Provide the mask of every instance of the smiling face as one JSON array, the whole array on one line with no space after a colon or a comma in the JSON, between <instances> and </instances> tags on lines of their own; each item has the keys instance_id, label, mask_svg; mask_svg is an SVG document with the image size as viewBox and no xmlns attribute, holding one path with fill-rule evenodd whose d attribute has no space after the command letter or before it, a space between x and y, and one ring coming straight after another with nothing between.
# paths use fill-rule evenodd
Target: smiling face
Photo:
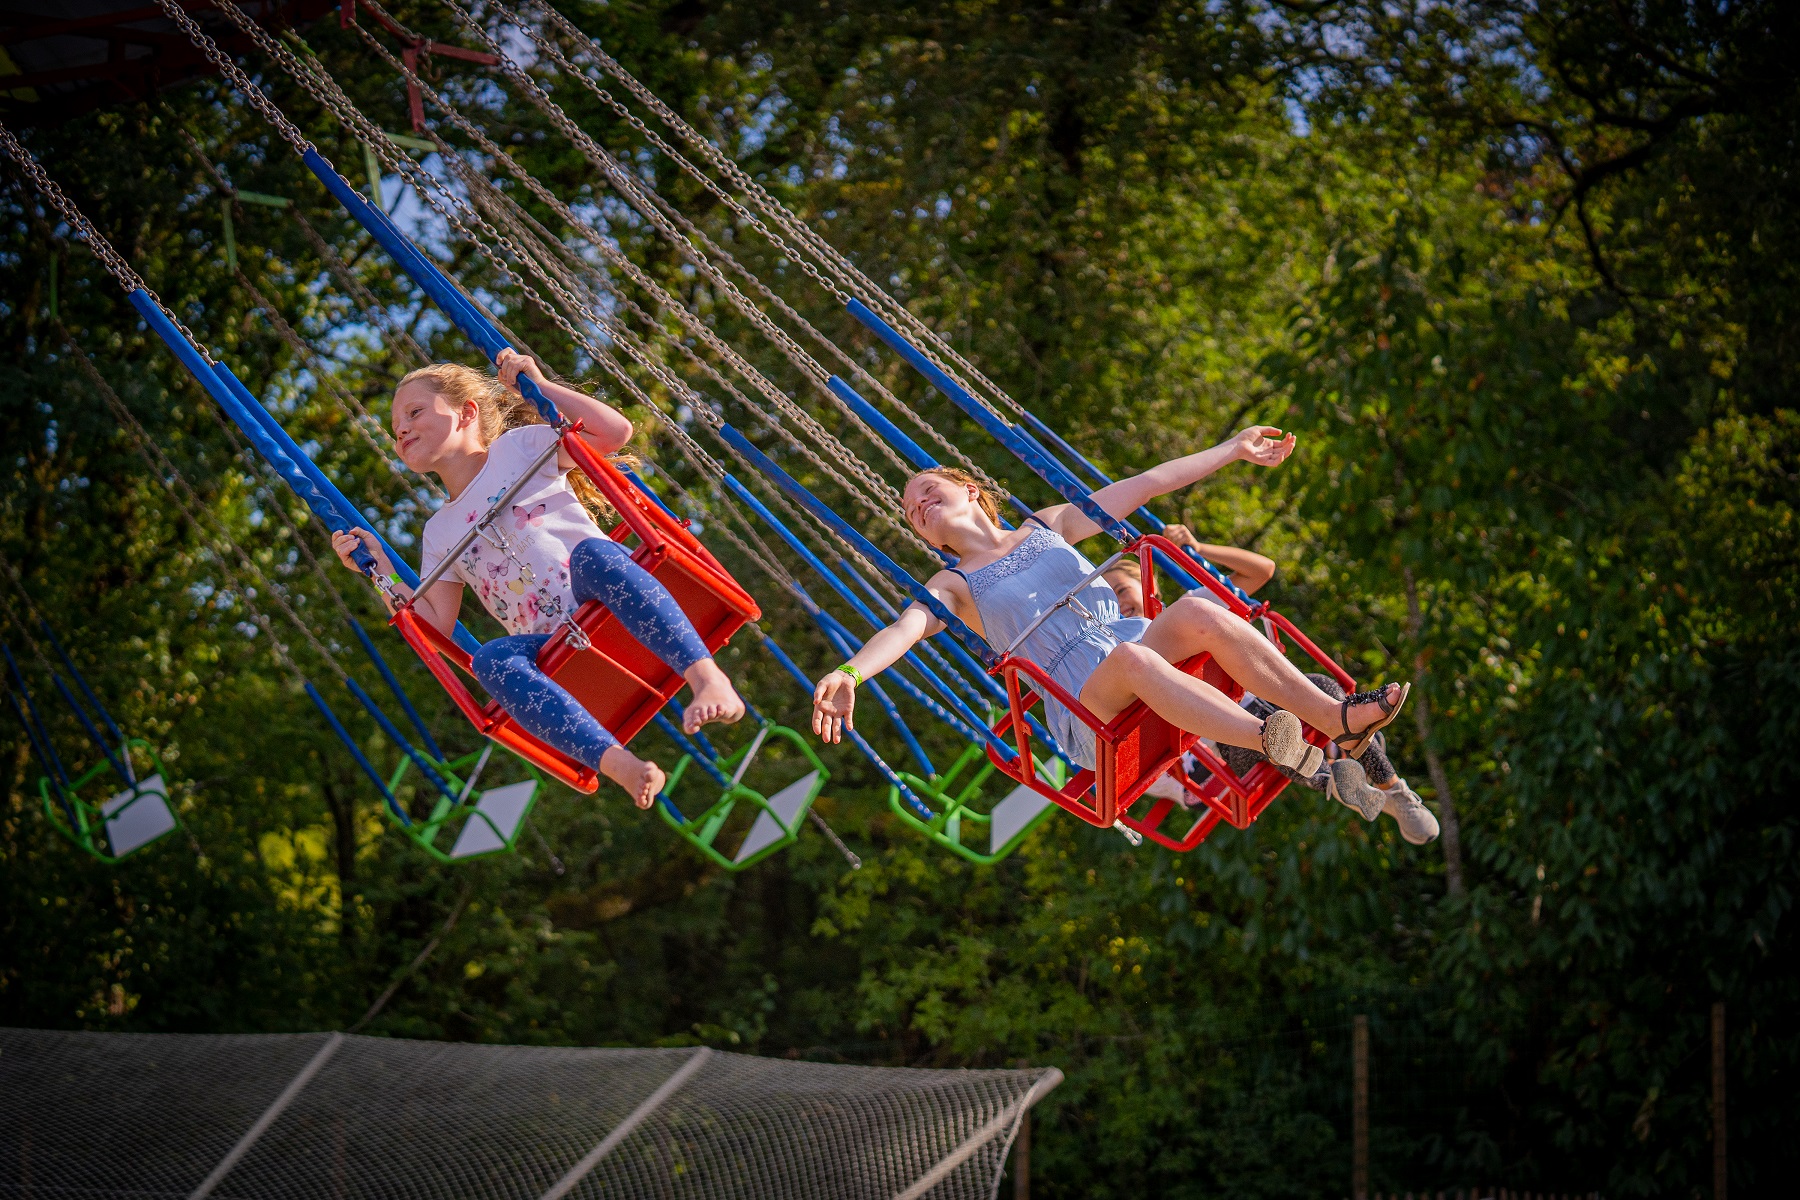
<instances>
[{"instance_id":1,"label":"smiling face","mask_svg":"<svg viewBox=\"0 0 1800 1200\"><path fill-rule=\"evenodd\" d=\"M448 453L458 449L472 427L478 432L479 424L476 406L471 402L459 406L440 392L427 380L416 380L402 386L396 394L392 408L392 425L401 460L412 470L423 473L434 470Z\"/></svg>"},{"instance_id":2,"label":"smiling face","mask_svg":"<svg viewBox=\"0 0 1800 1200\"><path fill-rule=\"evenodd\" d=\"M1122 571L1112 571L1104 576L1105 582L1114 590L1122 617L1137 617L1145 615L1144 592L1141 580L1135 575Z\"/></svg>"},{"instance_id":3,"label":"smiling face","mask_svg":"<svg viewBox=\"0 0 1800 1200\"><path fill-rule=\"evenodd\" d=\"M991 521L980 502L980 489L976 484L960 482L932 471L915 476L908 482L903 493L904 513L913 530L933 546L953 547L955 530L973 521Z\"/></svg>"}]
</instances>

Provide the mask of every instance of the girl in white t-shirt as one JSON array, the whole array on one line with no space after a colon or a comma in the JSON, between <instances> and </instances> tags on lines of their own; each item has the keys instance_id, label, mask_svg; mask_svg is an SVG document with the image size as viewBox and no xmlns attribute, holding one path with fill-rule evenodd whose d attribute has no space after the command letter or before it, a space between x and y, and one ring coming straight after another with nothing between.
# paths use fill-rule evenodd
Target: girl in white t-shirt
<instances>
[{"instance_id":1,"label":"girl in white t-shirt","mask_svg":"<svg viewBox=\"0 0 1800 1200\"><path fill-rule=\"evenodd\" d=\"M648 808L666 780L660 767L631 753L564 689L537 668L537 655L559 625L587 599L601 602L638 641L683 675L694 693L684 718L689 733L710 722L735 723L745 712L744 704L668 591L600 530L575 489L586 477L569 475L574 461L559 450L442 578L413 602L416 613L448 636L456 625L466 585L510 634L487 642L473 656L472 673L522 728L626 788L640 808ZM621 413L596 398L547 380L533 360L508 348L497 358L498 380L464 365L438 364L409 373L396 390L391 418L400 457L412 470L438 474L451 498L425 525L420 572L426 575L557 437L519 393L519 375L530 377L564 414L583 423L582 437L598 454L612 453L628 443L633 427ZM347 568L358 545L368 548L382 574L393 575L392 565L369 530L335 534L332 545Z\"/></svg>"}]
</instances>

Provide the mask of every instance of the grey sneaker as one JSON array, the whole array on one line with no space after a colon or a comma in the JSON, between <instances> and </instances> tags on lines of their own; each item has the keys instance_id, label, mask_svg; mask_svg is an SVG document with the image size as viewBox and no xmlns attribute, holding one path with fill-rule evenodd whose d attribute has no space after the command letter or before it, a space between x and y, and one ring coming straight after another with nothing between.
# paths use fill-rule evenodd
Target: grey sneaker
<instances>
[{"instance_id":1,"label":"grey sneaker","mask_svg":"<svg viewBox=\"0 0 1800 1200\"><path fill-rule=\"evenodd\" d=\"M1397 780L1397 786L1385 792L1378 792L1384 799L1383 810L1395 819L1404 840L1413 845L1426 845L1439 837L1440 827L1436 818L1424 805L1417 793L1402 778Z\"/></svg>"},{"instance_id":2,"label":"grey sneaker","mask_svg":"<svg viewBox=\"0 0 1800 1200\"><path fill-rule=\"evenodd\" d=\"M1361 764L1354 759L1340 758L1325 765L1328 777L1327 794L1358 813L1366 821L1374 822L1381 814L1388 794L1371 785Z\"/></svg>"}]
</instances>

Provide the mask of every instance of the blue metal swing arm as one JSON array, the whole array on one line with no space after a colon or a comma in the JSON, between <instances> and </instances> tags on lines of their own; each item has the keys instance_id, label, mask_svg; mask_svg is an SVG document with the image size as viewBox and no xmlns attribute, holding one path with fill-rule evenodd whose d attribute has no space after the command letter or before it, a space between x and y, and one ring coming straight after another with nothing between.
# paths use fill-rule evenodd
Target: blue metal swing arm
<instances>
[{"instance_id":1,"label":"blue metal swing arm","mask_svg":"<svg viewBox=\"0 0 1800 1200\"><path fill-rule=\"evenodd\" d=\"M728 490L749 506L829 585L842 596L873 629L879 630L885 624L862 600L853 589L825 565L798 536L737 479L728 474L723 477ZM1017 754L988 731L985 721L912 650L905 653L905 659L943 698L960 719L952 719L942 706L920 694L920 698L931 711L971 740L985 740L1010 758ZM820 614L825 611L807 596L807 603ZM982 730L981 735L972 735L971 730ZM902 680L907 690L912 691L911 685Z\"/></svg>"},{"instance_id":2,"label":"blue metal swing arm","mask_svg":"<svg viewBox=\"0 0 1800 1200\"><path fill-rule=\"evenodd\" d=\"M389 809L403 826L410 827L413 823L410 817L400 805L388 785L350 734L337 715L310 681L305 681L304 686L307 693L333 730L361 768L375 784Z\"/></svg>"},{"instance_id":3,"label":"blue metal swing arm","mask_svg":"<svg viewBox=\"0 0 1800 1200\"><path fill-rule=\"evenodd\" d=\"M740 453L782 489L842 536L897 585L936 617L988 667L998 664L998 657L987 643L926 588L865 537L854 527L773 461L740 432L727 423L721 423L717 431L720 437Z\"/></svg>"},{"instance_id":4,"label":"blue metal swing arm","mask_svg":"<svg viewBox=\"0 0 1800 1200\"><path fill-rule=\"evenodd\" d=\"M1015 427L994 414L894 328L860 301L853 299L846 305L849 312L924 376L927 380L1062 496L1122 543L1129 543L1137 535L1128 522L1107 513L1092 498L1091 492L1026 430ZM1110 485L1109 479L1041 421L1027 414L1028 420L1067 453L1078 459L1093 476ZM1199 580L1175 560L1158 551L1157 563L1187 590L1200 586ZM1212 564L1195 556L1193 561L1237 592L1227 576ZM1144 507L1136 511L1158 530L1164 524ZM1240 598L1249 602L1248 596L1239 591Z\"/></svg>"}]
</instances>

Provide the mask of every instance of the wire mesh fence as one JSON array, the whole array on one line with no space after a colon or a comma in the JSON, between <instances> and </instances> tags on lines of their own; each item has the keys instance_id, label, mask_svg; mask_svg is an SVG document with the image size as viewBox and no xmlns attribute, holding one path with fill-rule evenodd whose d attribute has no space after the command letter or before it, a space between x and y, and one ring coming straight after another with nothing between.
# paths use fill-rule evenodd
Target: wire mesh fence
<instances>
[{"instance_id":1,"label":"wire mesh fence","mask_svg":"<svg viewBox=\"0 0 1800 1200\"><path fill-rule=\"evenodd\" d=\"M1018 1124L1033 1103L1061 1079L1055 1070L917 1070L772 1060L700 1049L596 1049L437 1044L331 1034L218 1036L82 1033L0 1029L0 1195L265 1198L654 1196L661 1197L993 1197Z\"/></svg>"}]
</instances>

